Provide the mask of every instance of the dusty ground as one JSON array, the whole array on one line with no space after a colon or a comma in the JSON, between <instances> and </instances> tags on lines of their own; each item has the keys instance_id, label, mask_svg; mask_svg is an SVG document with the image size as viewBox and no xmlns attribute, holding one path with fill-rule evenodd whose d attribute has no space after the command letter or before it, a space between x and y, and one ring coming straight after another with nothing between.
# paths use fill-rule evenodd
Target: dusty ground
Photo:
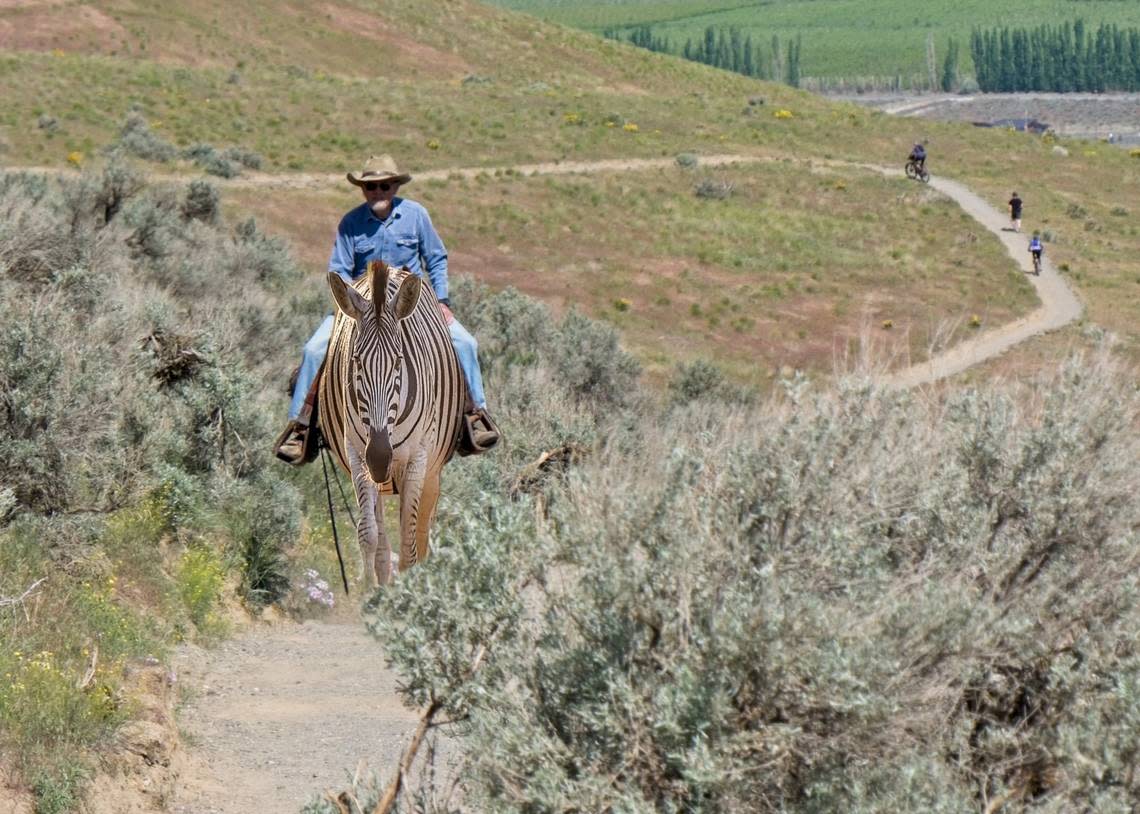
<instances>
[{"instance_id":1,"label":"dusty ground","mask_svg":"<svg viewBox=\"0 0 1140 814\"><path fill-rule=\"evenodd\" d=\"M211 651L191 646L180 650L172 665L189 691L179 716L186 753L170 810L178 814L253 814L297 811L316 794L328 789L338 792L350 787L349 775L362 759L387 779L414 730L418 717L399 703L393 675L384 668L382 648L357 619L343 618L333 621L257 625Z\"/></svg>"},{"instance_id":2,"label":"dusty ground","mask_svg":"<svg viewBox=\"0 0 1140 814\"><path fill-rule=\"evenodd\" d=\"M1106 139L1112 134L1115 142L1123 146L1140 144L1140 94L1115 93L1109 94L1069 94L1047 93L995 94L970 95L948 94L903 95L899 94L867 94L843 98L897 115L949 121L985 122L1011 118L1035 118L1049 125L1059 136L1079 138Z\"/></svg>"}]
</instances>

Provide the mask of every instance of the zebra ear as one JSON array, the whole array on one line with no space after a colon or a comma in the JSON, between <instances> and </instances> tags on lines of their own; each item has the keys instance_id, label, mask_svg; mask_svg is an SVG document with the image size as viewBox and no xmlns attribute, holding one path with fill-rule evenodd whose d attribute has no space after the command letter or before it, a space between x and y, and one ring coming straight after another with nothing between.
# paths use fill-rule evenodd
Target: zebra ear
<instances>
[{"instance_id":1,"label":"zebra ear","mask_svg":"<svg viewBox=\"0 0 1140 814\"><path fill-rule=\"evenodd\" d=\"M328 280L334 298L341 311L351 318L358 321L368 314L370 310L370 304L361 294L348 284L344 280L338 273L329 271Z\"/></svg>"},{"instance_id":2,"label":"zebra ear","mask_svg":"<svg viewBox=\"0 0 1140 814\"><path fill-rule=\"evenodd\" d=\"M398 320L404 320L414 311L422 292L422 278L414 274L409 274L401 284L395 302L395 315Z\"/></svg>"}]
</instances>

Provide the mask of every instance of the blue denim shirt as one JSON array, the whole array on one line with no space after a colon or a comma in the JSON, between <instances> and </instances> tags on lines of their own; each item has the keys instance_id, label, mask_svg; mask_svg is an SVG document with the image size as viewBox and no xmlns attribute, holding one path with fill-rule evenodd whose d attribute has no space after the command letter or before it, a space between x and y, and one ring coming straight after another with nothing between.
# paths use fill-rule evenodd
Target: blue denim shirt
<instances>
[{"instance_id":1,"label":"blue denim shirt","mask_svg":"<svg viewBox=\"0 0 1140 814\"><path fill-rule=\"evenodd\" d=\"M395 197L388 217L383 222L375 216L367 202L349 211L340 222L329 262L329 271L337 272L348 282L362 274L370 260L379 259L396 268L405 267L422 277L426 272L437 297L442 300L448 297L447 252L424 207L413 201Z\"/></svg>"}]
</instances>

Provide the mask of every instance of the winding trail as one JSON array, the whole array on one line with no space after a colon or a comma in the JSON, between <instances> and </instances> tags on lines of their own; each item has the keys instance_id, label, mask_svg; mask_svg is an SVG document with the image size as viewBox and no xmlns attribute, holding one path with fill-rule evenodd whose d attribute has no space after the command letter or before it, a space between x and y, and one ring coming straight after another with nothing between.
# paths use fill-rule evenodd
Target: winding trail
<instances>
[{"instance_id":1,"label":"winding trail","mask_svg":"<svg viewBox=\"0 0 1140 814\"><path fill-rule=\"evenodd\" d=\"M1032 263L1025 235L1006 230L1007 217L959 182L933 176L931 186L953 199L963 210L1000 239L1020 270L1027 273L1041 301L1041 305L1031 313L1015 321L958 344L924 362L891 374L887 379L890 386L906 388L933 382L959 373L972 366L995 357L1016 345L1042 333L1060 328L1080 317L1083 308L1075 293L1062 278L1048 256L1044 256L1040 275L1032 275Z\"/></svg>"},{"instance_id":2,"label":"winding trail","mask_svg":"<svg viewBox=\"0 0 1140 814\"><path fill-rule=\"evenodd\" d=\"M926 361L887 375L884 380L891 387L911 387L938 381L998 356L1021 342L1074 321L1081 315L1083 308L1078 298L1046 255L1041 275L1028 277L1042 303L1031 313L1015 321L962 342ZM615 159L587 161L563 161L493 167L473 167L432 170L416 173L416 178L423 180L472 179L484 176L507 175L522 176L587 174L665 169L677 166L675 158ZM963 184L946 178L933 177L929 185L953 200L977 222L1001 240L1019 270L1028 274L1032 269L1025 235L1006 231L1007 217ZM223 188L326 188L344 183L344 175L303 173L285 174L250 173L231 179L210 179ZM856 169L901 177L903 172L893 168L845 161L805 159L782 154L750 155L719 154L699 157L700 166L723 167L739 164L786 162L823 167ZM73 171L40 167L0 168L0 172L24 171L61 174ZM187 176L158 174L151 176L161 180L186 180Z\"/></svg>"},{"instance_id":3,"label":"winding trail","mask_svg":"<svg viewBox=\"0 0 1140 814\"><path fill-rule=\"evenodd\" d=\"M1019 270L1026 273L1041 302L1039 307L1024 317L961 342L926 361L889 374L884 378L888 386L906 388L930 383L961 373L968 368L996 357L1018 344L1043 333L1057 329L1077 319L1084 307L1046 255L1040 276L1031 275L1032 266L1025 235L1007 231L1007 217L961 183L946 178L932 177L930 186L953 200L971 217L1001 240ZM441 180L453 177L470 179L487 175L559 175L668 169L677 165L674 158L622 159L573 162L552 162L499 167L461 168L420 172L416 177L425 180ZM785 155L723 155L699 156L700 166L713 167L770 162L794 162L823 167L857 169L901 178L901 170L874 165L830 160L807 160ZM256 174L227 181L225 185L235 187L300 186L321 188L342 183L343 175L311 174L280 176Z\"/></svg>"}]
</instances>

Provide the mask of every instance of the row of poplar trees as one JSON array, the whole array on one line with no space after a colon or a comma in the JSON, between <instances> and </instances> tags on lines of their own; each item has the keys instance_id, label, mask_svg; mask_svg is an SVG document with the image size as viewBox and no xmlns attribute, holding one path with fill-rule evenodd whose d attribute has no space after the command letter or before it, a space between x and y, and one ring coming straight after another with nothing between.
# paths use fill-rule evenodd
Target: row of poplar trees
<instances>
[{"instance_id":1,"label":"row of poplar trees","mask_svg":"<svg viewBox=\"0 0 1140 814\"><path fill-rule=\"evenodd\" d=\"M1042 25L1032 29L995 28L986 30L976 29L971 33L970 46L979 88L985 92L1046 91L1063 92L1101 92L1110 90L1133 91L1140 90L1140 29L1103 24L1093 33L1079 20L1057 26Z\"/></svg>"},{"instance_id":2,"label":"row of poplar trees","mask_svg":"<svg viewBox=\"0 0 1140 814\"><path fill-rule=\"evenodd\" d=\"M628 41L632 44L652 51L674 55L722 69L753 77L782 81L798 87L801 75L800 71L801 37L782 44L777 35L772 37L769 51L765 55L758 43L754 44L751 35L742 36L737 27L715 29L712 25L706 28L703 37L695 41L687 39L683 47L678 50L669 38L656 36L650 26L640 26L625 33L618 29L608 29L604 33L608 38Z\"/></svg>"}]
</instances>

